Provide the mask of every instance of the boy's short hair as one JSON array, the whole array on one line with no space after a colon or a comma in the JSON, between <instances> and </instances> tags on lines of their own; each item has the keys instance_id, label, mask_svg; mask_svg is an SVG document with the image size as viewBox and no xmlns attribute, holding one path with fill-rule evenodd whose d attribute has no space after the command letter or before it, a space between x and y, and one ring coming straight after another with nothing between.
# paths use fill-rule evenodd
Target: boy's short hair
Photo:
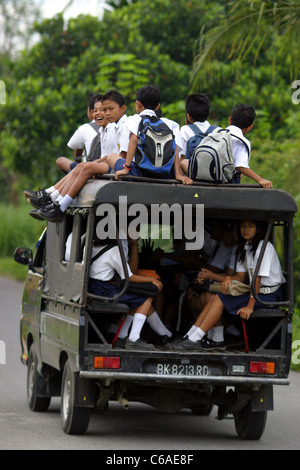
<instances>
[{"instance_id":1,"label":"boy's short hair","mask_svg":"<svg viewBox=\"0 0 300 470\"><path fill-rule=\"evenodd\" d=\"M231 125L236 125L234 126L241 128L239 129L244 129L252 125L256 115L254 108L252 106L245 104L237 104L233 109L231 115Z\"/></svg>"},{"instance_id":2,"label":"boy's short hair","mask_svg":"<svg viewBox=\"0 0 300 470\"><path fill-rule=\"evenodd\" d=\"M121 107L125 105L125 99L124 97L119 91L115 90L109 90L104 94L102 98L102 102L107 101L105 100L110 100L115 102Z\"/></svg>"},{"instance_id":3,"label":"boy's short hair","mask_svg":"<svg viewBox=\"0 0 300 470\"><path fill-rule=\"evenodd\" d=\"M93 111L95 102L96 102L102 99L102 95L98 93L93 93L88 96L87 104L88 102L88 108Z\"/></svg>"},{"instance_id":4,"label":"boy's short hair","mask_svg":"<svg viewBox=\"0 0 300 470\"><path fill-rule=\"evenodd\" d=\"M152 85L146 85L146 86L139 88L136 93L136 100L140 101L143 106L147 109L155 110L160 103L160 94L159 89Z\"/></svg>"},{"instance_id":5,"label":"boy's short hair","mask_svg":"<svg viewBox=\"0 0 300 470\"><path fill-rule=\"evenodd\" d=\"M198 93L192 94L187 96L185 100L185 104L186 112L195 120L193 121L198 121L203 122L207 120L210 110L210 104L208 96L204 93Z\"/></svg>"}]
</instances>

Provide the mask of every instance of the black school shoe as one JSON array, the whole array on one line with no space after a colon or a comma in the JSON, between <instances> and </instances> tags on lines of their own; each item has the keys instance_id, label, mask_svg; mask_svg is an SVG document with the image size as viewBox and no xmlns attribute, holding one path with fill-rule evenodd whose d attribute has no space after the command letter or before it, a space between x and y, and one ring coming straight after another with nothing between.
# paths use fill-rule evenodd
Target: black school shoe
<instances>
[{"instance_id":1,"label":"black school shoe","mask_svg":"<svg viewBox=\"0 0 300 470\"><path fill-rule=\"evenodd\" d=\"M176 351L200 351L201 349L201 342L200 340L195 342L192 341L186 336L180 340L175 340L170 343L166 343L166 349Z\"/></svg>"},{"instance_id":2,"label":"black school shoe","mask_svg":"<svg viewBox=\"0 0 300 470\"><path fill-rule=\"evenodd\" d=\"M128 338L125 344L125 349L134 350L155 350L155 346L153 344L144 342L143 340L139 338L138 340L134 341L129 340L129 338Z\"/></svg>"},{"instance_id":3,"label":"black school shoe","mask_svg":"<svg viewBox=\"0 0 300 470\"><path fill-rule=\"evenodd\" d=\"M63 221L64 217L64 212L62 212L60 208L58 203L52 203L45 206L38 210L37 215L50 222L56 223L60 223Z\"/></svg>"},{"instance_id":4,"label":"black school shoe","mask_svg":"<svg viewBox=\"0 0 300 470\"><path fill-rule=\"evenodd\" d=\"M30 216L37 220L44 221L45 221L45 219L41 217L38 213L39 212L38 209L34 209L29 212Z\"/></svg>"},{"instance_id":5,"label":"black school shoe","mask_svg":"<svg viewBox=\"0 0 300 470\"><path fill-rule=\"evenodd\" d=\"M128 337L127 336L123 338L119 338L119 336L114 343L113 348L125 348L126 340L127 342Z\"/></svg>"},{"instance_id":6,"label":"black school shoe","mask_svg":"<svg viewBox=\"0 0 300 470\"><path fill-rule=\"evenodd\" d=\"M43 206L52 203L52 200L49 194L44 190L39 190L41 191L24 191L24 194L27 199L27 200L35 209L39 209Z\"/></svg>"},{"instance_id":7,"label":"black school shoe","mask_svg":"<svg viewBox=\"0 0 300 470\"><path fill-rule=\"evenodd\" d=\"M38 197L38 195L42 195L42 194L46 193L46 191L42 189L41 190L35 191L28 190L24 190L23 193L26 198L27 199L31 197Z\"/></svg>"},{"instance_id":8,"label":"black school shoe","mask_svg":"<svg viewBox=\"0 0 300 470\"><path fill-rule=\"evenodd\" d=\"M213 340L206 337L204 337L201 342L201 344L200 346L202 351L223 351L226 349L226 345L225 341L218 342L214 341Z\"/></svg>"}]
</instances>

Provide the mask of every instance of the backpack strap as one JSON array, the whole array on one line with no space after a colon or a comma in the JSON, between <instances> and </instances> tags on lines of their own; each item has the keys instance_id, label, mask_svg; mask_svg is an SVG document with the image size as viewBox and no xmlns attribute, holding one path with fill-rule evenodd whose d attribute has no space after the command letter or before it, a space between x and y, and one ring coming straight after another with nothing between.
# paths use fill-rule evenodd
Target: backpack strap
<instances>
[{"instance_id":1,"label":"backpack strap","mask_svg":"<svg viewBox=\"0 0 300 470\"><path fill-rule=\"evenodd\" d=\"M231 136L241 141L242 142L243 142L247 149L248 155L249 160L250 158L250 149L248 145L245 140L245 139L241 138L243 137L238 136L230 131L228 131Z\"/></svg>"},{"instance_id":2,"label":"backpack strap","mask_svg":"<svg viewBox=\"0 0 300 470\"><path fill-rule=\"evenodd\" d=\"M102 255L106 252L113 248L114 246L118 246L116 244L112 243L108 244L106 246L99 250L99 252L95 255L94 256L91 260L91 264L92 264Z\"/></svg>"},{"instance_id":3,"label":"backpack strap","mask_svg":"<svg viewBox=\"0 0 300 470\"><path fill-rule=\"evenodd\" d=\"M195 134L196 135L207 135L215 130L218 126L212 125L211 124L205 132L201 131L201 129L195 124L189 124L189 126L193 131Z\"/></svg>"},{"instance_id":4,"label":"backpack strap","mask_svg":"<svg viewBox=\"0 0 300 470\"><path fill-rule=\"evenodd\" d=\"M193 131L195 135L202 135L203 133L197 125L193 124L189 124L189 126Z\"/></svg>"},{"instance_id":5,"label":"backpack strap","mask_svg":"<svg viewBox=\"0 0 300 470\"><path fill-rule=\"evenodd\" d=\"M99 127L97 123L93 121L88 123L98 134L99 128Z\"/></svg>"}]
</instances>

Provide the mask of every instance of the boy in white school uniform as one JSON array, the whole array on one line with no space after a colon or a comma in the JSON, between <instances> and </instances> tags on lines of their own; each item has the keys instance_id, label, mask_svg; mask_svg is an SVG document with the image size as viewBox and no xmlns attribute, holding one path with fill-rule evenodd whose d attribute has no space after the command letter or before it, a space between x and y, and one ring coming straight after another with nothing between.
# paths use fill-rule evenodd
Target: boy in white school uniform
<instances>
[{"instance_id":1,"label":"boy in white school uniform","mask_svg":"<svg viewBox=\"0 0 300 470\"><path fill-rule=\"evenodd\" d=\"M252 170L249 165L251 150L251 145L249 140L244 136L252 129L254 120L256 115L253 107L246 104L239 104L234 107L229 118L229 125L227 128L231 133L232 137L233 163L236 171L232 179L231 183L240 183L241 176L244 175L254 180L263 187L268 189L272 188L272 182L263 178ZM186 159L181 161L181 167L183 172L187 173L188 169L189 160Z\"/></svg>"},{"instance_id":2,"label":"boy in white school uniform","mask_svg":"<svg viewBox=\"0 0 300 470\"><path fill-rule=\"evenodd\" d=\"M136 108L137 114L129 117L127 121L127 125L130 137L127 154L125 158L121 156L109 156L108 161L109 165L113 168L116 174L116 179L124 175L142 176L143 174L139 168L135 165L134 158L136 152L138 140L138 133L139 125L143 116L153 116L157 117L156 111L159 110L160 104L160 94L158 89L152 85L148 85L138 89L136 96ZM175 178L185 184L193 184L192 180L182 173L179 163L178 149L177 147L173 167L174 171L167 176L167 178ZM161 119L170 127L174 134L176 144L179 136L179 128L178 124L171 120L162 117Z\"/></svg>"},{"instance_id":3,"label":"boy in white school uniform","mask_svg":"<svg viewBox=\"0 0 300 470\"><path fill-rule=\"evenodd\" d=\"M29 198L29 201L37 211L31 211L29 215L39 220L47 220L53 222L62 222L65 211L72 202L86 182L91 177L111 172L110 168L106 162L107 155L110 150L116 150L115 130L112 124L108 123L104 115L103 106L103 102L100 100L95 103L94 114L94 118L98 125L104 129L108 126L110 130L102 143L101 139L101 135L103 136L105 131L99 134L99 143L101 140L101 152L99 152L99 158L93 161L84 162L79 164L69 173L53 187L54 191L39 199L39 194L34 197ZM45 192L46 190L41 190Z\"/></svg>"},{"instance_id":4,"label":"boy in white school uniform","mask_svg":"<svg viewBox=\"0 0 300 470\"><path fill-rule=\"evenodd\" d=\"M99 129L97 124L94 119L94 106L97 101L101 100L102 96L98 93L94 93L88 97L87 114L89 121L90 122L80 125L67 143L67 146L75 151L74 154L74 161L66 157L59 157L56 161L57 166L65 173L67 173L75 167L79 163L86 160L90 152L91 146L93 141L97 135Z\"/></svg>"},{"instance_id":5,"label":"boy in white school uniform","mask_svg":"<svg viewBox=\"0 0 300 470\"><path fill-rule=\"evenodd\" d=\"M192 125L197 126L202 133L205 133L213 130L216 126L211 125L208 120L208 118L210 111L210 104L209 99L207 95L203 93L196 93L187 96L185 101L186 117L186 125L182 126L180 130L179 144L180 148L180 161L184 160L186 153L186 149L188 141L195 135Z\"/></svg>"},{"instance_id":6,"label":"boy in white school uniform","mask_svg":"<svg viewBox=\"0 0 300 470\"><path fill-rule=\"evenodd\" d=\"M226 128L238 137L242 140L240 140L232 136L233 146L233 160L236 171L236 175L234 176L235 182L240 182L240 176L244 175L252 179L258 183L263 187L268 189L272 188L272 182L263 178L252 170L249 166L251 148L251 144L249 140L245 138L245 135L252 129L254 120L256 115L253 107L245 104L238 104L233 109L229 121L230 125Z\"/></svg>"}]
</instances>

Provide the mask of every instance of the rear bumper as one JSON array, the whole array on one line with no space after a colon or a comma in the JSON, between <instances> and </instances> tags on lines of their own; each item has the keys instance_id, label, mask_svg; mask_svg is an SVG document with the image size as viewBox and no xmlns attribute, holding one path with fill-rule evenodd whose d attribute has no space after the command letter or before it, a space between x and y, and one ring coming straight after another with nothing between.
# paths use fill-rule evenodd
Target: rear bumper
<instances>
[{"instance_id":1,"label":"rear bumper","mask_svg":"<svg viewBox=\"0 0 300 470\"><path fill-rule=\"evenodd\" d=\"M85 379L94 379L102 380L109 379L115 381L137 382L152 383L153 385L166 384L202 384L225 385L231 386L238 385L256 385L254 384L263 385L290 385L290 378L263 377L230 376L209 376L169 375L146 373L131 373L107 371L80 371L79 374L80 378Z\"/></svg>"}]
</instances>

